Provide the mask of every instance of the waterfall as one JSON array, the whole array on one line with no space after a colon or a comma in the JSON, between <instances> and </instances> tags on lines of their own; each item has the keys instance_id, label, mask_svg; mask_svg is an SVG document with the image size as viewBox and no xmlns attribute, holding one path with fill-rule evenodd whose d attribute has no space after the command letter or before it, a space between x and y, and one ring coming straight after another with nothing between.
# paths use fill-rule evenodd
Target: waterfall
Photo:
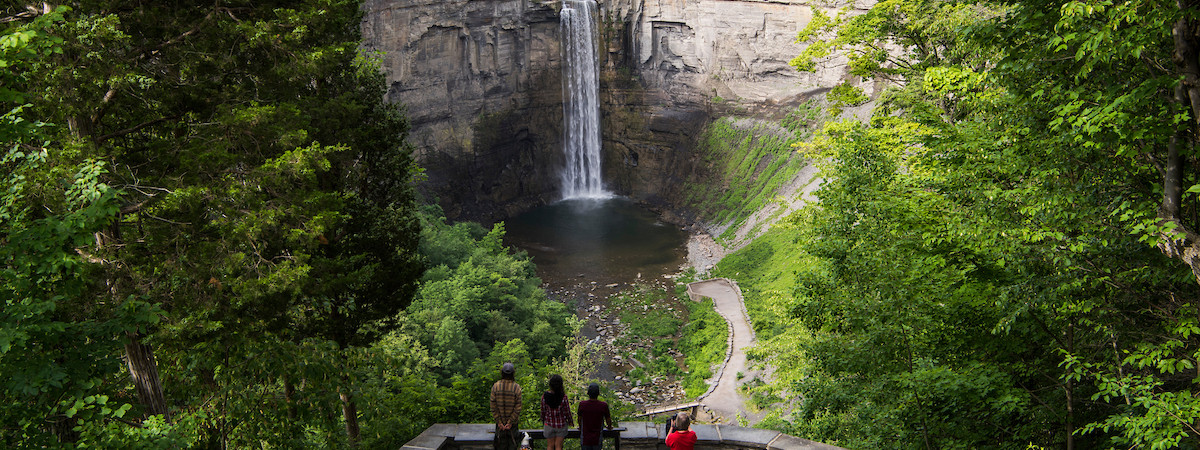
<instances>
[{"instance_id":1,"label":"waterfall","mask_svg":"<svg viewBox=\"0 0 1200 450\"><path fill-rule=\"evenodd\" d=\"M598 59L596 53L595 33L593 17L597 7L594 0L564 0L560 18L561 29L563 37L564 119L564 148L566 159L566 166L562 174L563 198L610 197L603 187L601 177L601 146L598 77Z\"/></svg>"}]
</instances>

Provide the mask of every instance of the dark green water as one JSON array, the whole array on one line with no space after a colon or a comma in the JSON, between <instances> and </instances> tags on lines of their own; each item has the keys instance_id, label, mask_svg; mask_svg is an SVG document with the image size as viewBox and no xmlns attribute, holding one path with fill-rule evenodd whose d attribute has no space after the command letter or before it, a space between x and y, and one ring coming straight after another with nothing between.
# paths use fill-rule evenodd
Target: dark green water
<instances>
[{"instance_id":1,"label":"dark green water","mask_svg":"<svg viewBox=\"0 0 1200 450\"><path fill-rule=\"evenodd\" d=\"M624 198L595 199L590 198L565 200L538 208L505 221L508 244L527 251L538 266L539 275L552 289L594 283L600 285L632 283L640 275L643 280L661 279L663 274L675 273L685 261L687 234L677 226L660 221L657 215Z\"/></svg>"}]
</instances>

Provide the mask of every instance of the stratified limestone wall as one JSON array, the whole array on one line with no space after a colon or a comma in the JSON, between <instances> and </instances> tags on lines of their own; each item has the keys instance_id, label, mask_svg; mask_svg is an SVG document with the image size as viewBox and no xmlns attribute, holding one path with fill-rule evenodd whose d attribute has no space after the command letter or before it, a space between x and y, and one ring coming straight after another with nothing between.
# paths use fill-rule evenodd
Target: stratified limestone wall
<instances>
[{"instance_id":1,"label":"stratified limestone wall","mask_svg":"<svg viewBox=\"0 0 1200 450\"><path fill-rule=\"evenodd\" d=\"M388 100L403 105L412 125L410 141L416 148L418 161L426 170L428 181L423 184L425 193L438 198L451 217L484 218L514 212L554 196L558 186L557 167L562 166L560 151L562 135L561 43L557 3L528 0L367 0L364 4L364 49L380 52L389 87Z\"/></svg>"},{"instance_id":2,"label":"stratified limestone wall","mask_svg":"<svg viewBox=\"0 0 1200 450\"><path fill-rule=\"evenodd\" d=\"M849 74L843 57L821 65L816 73L799 73L787 64L805 48L794 41L797 33L809 24L817 7L832 16L846 7L851 15L865 11L874 1L856 4L771 0L602 0L603 32L607 46L602 66L606 68L604 135L606 177L614 190L675 213L681 222L690 222L694 212L682 211L687 183L707 183L721 177L704 165L695 149L701 131L710 121L727 114L777 120L809 99L821 99L832 86L845 82L861 86L871 96L879 89Z\"/></svg>"},{"instance_id":3,"label":"stratified limestone wall","mask_svg":"<svg viewBox=\"0 0 1200 450\"><path fill-rule=\"evenodd\" d=\"M450 217L483 220L498 219L560 197L558 172L563 165L561 40L557 0L365 0L364 48L381 52L390 88L387 99L404 106L412 123L410 139L429 178L422 190L439 199ZM704 126L715 118L732 113L776 119L808 98L817 97L842 81L858 82L836 61L814 74L799 74L786 64L804 48L793 40L812 18L813 5L793 0L600 0L602 129L605 187L665 210L679 213L685 181L698 182L713 178L700 164L694 146ZM818 4L832 14L847 6L855 13L870 5Z\"/></svg>"},{"instance_id":4,"label":"stratified limestone wall","mask_svg":"<svg viewBox=\"0 0 1200 450\"><path fill-rule=\"evenodd\" d=\"M843 60L836 60L813 73L799 73L787 64L805 48L795 41L796 34L812 20L814 8L819 8L832 17L847 7L851 15L865 11L874 2L844 3L784 0L609 0L602 3L609 25L619 25L620 30L611 37L607 63L610 67L625 66L636 68L647 88L669 93L675 103L703 102L716 98L746 104L775 104L793 102L845 81L857 84L860 80L849 75Z\"/></svg>"}]
</instances>

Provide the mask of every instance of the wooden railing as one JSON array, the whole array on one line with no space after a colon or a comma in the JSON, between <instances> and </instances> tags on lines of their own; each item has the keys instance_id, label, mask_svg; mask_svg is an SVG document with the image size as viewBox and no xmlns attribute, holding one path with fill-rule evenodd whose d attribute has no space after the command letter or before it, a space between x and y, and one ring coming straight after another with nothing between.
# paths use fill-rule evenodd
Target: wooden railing
<instances>
[{"instance_id":1,"label":"wooden railing","mask_svg":"<svg viewBox=\"0 0 1200 450\"><path fill-rule=\"evenodd\" d=\"M653 409L649 409L642 413L635 416L636 417L647 417L674 411L688 410L693 418L696 417L698 407L703 404L700 402L691 402L689 403L661 406Z\"/></svg>"}]
</instances>

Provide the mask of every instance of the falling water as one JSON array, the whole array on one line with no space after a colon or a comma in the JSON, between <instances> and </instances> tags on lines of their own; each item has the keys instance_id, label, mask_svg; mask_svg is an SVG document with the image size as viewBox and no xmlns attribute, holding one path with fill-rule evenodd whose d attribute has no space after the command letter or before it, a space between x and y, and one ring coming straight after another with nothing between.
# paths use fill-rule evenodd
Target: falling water
<instances>
[{"instance_id":1,"label":"falling water","mask_svg":"<svg viewBox=\"0 0 1200 450\"><path fill-rule=\"evenodd\" d=\"M562 181L564 198L610 197L604 189L601 181L600 132L598 73L593 15L596 8L595 0L564 0L561 15L561 26L564 39L564 143L564 149L567 163L562 175Z\"/></svg>"}]
</instances>

